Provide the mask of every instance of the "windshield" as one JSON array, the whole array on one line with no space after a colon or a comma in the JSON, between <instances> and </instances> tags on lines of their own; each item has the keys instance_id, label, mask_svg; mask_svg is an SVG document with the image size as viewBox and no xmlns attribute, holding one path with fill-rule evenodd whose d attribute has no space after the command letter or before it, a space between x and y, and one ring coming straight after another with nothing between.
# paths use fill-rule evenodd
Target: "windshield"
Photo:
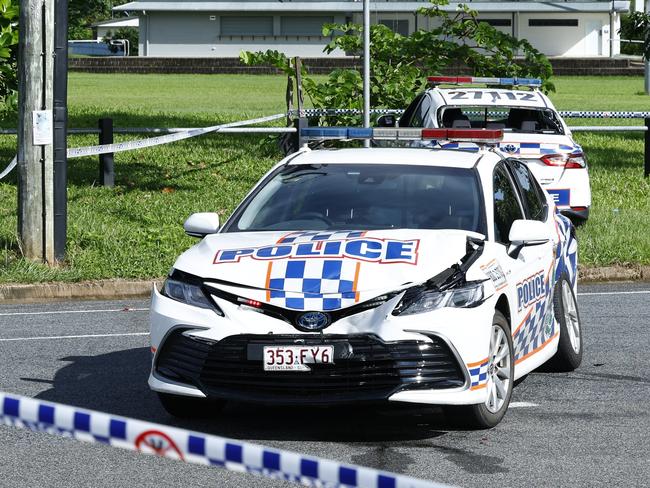
<instances>
[{"instance_id":1,"label":"windshield","mask_svg":"<svg viewBox=\"0 0 650 488\"><path fill-rule=\"evenodd\" d=\"M421 229L458 229L485 234L483 213L477 173L471 169L402 165L335 164L331 165L294 165L281 167L242 205L224 231L228 232L280 230L285 231L312 230L367 230L400 228Z\"/></svg>"},{"instance_id":2,"label":"windshield","mask_svg":"<svg viewBox=\"0 0 650 488\"><path fill-rule=\"evenodd\" d=\"M557 115L553 110L544 108L530 108L495 106L467 106L457 107L445 106L439 112L439 126L445 128L476 128L501 129L510 132L556 134L560 135L564 134L563 127Z\"/></svg>"}]
</instances>

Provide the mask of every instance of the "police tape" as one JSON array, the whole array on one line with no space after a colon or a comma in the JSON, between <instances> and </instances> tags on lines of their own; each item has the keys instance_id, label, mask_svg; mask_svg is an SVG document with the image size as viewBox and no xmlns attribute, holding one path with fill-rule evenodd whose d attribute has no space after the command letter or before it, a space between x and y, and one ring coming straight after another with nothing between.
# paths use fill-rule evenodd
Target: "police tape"
<instances>
[{"instance_id":1,"label":"police tape","mask_svg":"<svg viewBox=\"0 0 650 488\"><path fill-rule=\"evenodd\" d=\"M76 148L71 148L67 150L67 158L74 158L121 152L151 147L175 142L219 131L230 132L229 129L273 121L286 117L286 114L276 114L269 116L263 117L219 125L202 128L189 129L160 136L137 140L118 143L98 145ZM0 181L17 166L17 157L15 157L0 175ZM256 132L252 130L249 132Z\"/></svg>"},{"instance_id":2,"label":"police tape","mask_svg":"<svg viewBox=\"0 0 650 488\"><path fill-rule=\"evenodd\" d=\"M363 467L355 466L230 439L103 413L8 394L0 392L0 424L74 439L85 442L101 444L196 464L218 466L232 471L245 472L270 478L300 483L306 486L324 487L413 488L445 488L447 485Z\"/></svg>"},{"instance_id":3,"label":"police tape","mask_svg":"<svg viewBox=\"0 0 650 488\"><path fill-rule=\"evenodd\" d=\"M650 118L650 112L614 111L559 111L560 117L567 118L609 119L641 119ZM358 109L303 109L302 111L296 110L292 110L290 114L296 116L312 117L321 116L360 115L362 111ZM371 109L371 114L404 114L404 109ZM504 112L498 112L488 112L488 115L502 116ZM483 112L468 112L471 114L483 115Z\"/></svg>"}]
</instances>

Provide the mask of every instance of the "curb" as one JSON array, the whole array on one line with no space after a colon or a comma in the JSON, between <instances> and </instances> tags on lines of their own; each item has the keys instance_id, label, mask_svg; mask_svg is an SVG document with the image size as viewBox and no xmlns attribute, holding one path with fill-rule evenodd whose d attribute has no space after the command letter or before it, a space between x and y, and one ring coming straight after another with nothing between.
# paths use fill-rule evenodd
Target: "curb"
<instances>
[{"instance_id":1,"label":"curb","mask_svg":"<svg viewBox=\"0 0 650 488\"><path fill-rule=\"evenodd\" d=\"M102 300L148 298L154 285L162 283L162 279L157 280L107 280L87 282L69 283L8 284L0 285L0 302L24 302L74 299L87 300Z\"/></svg>"},{"instance_id":2,"label":"curb","mask_svg":"<svg viewBox=\"0 0 650 488\"><path fill-rule=\"evenodd\" d=\"M87 300L141 299L150 297L153 285L161 285L163 278L148 280L107 280L87 282L71 283L6 284L0 286L0 301L7 303L14 302L47 301L72 299ZM591 267L579 267L579 280L580 284L625 281L650 281L650 266L629 265L625 266Z\"/></svg>"},{"instance_id":3,"label":"curb","mask_svg":"<svg viewBox=\"0 0 650 488\"><path fill-rule=\"evenodd\" d=\"M588 267L579 266L578 271L579 281L581 284L590 283L613 282L618 281L650 281L650 266L631 265L625 266Z\"/></svg>"}]
</instances>

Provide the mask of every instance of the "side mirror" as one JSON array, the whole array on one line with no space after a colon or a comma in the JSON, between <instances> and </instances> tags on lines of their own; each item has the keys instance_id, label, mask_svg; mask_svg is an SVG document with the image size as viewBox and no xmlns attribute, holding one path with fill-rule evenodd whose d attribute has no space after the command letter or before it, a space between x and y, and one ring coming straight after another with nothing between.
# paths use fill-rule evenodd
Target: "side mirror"
<instances>
[{"instance_id":1,"label":"side mirror","mask_svg":"<svg viewBox=\"0 0 650 488\"><path fill-rule=\"evenodd\" d=\"M395 114L387 114L380 116L377 120L377 126L380 127L396 127L397 125L397 118Z\"/></svg>"},{"instance_id":2,"label":"side mirror","mask_svg":"<svg viewBox=\"0 0 650 488\"><path fill-rule=\"evenodd\" d=\"M217 213L194 213L184 222L184 230L189 236L202 238L207 235L217 233L220 225L219 221L219 217Z\"/></svg>"},{"instance_id":3,"label":"side mirror","mask_svg":"<svg viewBox=\"0 0 650 488\"><path fill-rule=\"evenodd\" d=\"M509 253L512 257L516 258L523 247L540 245L548 243L552 237L547 224L539 221L538 220L515 220L512 225L509 235L509 240L512 247Z\"/></svg>"}]
</instances>

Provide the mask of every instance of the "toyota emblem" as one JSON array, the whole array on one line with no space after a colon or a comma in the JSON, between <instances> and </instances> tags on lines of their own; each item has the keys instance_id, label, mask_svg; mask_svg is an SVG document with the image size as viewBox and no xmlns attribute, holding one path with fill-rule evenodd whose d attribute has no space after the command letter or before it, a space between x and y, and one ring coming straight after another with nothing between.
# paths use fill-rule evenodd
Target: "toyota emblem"
<instances>
[{"instance_id":1,"label":"toyota emblem","mask_svg":"<svg viewBox=\"0 0 650 488\"><path fill-rule=\"evenodd\" d=\"M330 325L330 318L328 314L321 312L307 312L297 317L297 325L302 329L308 331L319 331L324 329Z\"/></svg>"}]
</instances>

